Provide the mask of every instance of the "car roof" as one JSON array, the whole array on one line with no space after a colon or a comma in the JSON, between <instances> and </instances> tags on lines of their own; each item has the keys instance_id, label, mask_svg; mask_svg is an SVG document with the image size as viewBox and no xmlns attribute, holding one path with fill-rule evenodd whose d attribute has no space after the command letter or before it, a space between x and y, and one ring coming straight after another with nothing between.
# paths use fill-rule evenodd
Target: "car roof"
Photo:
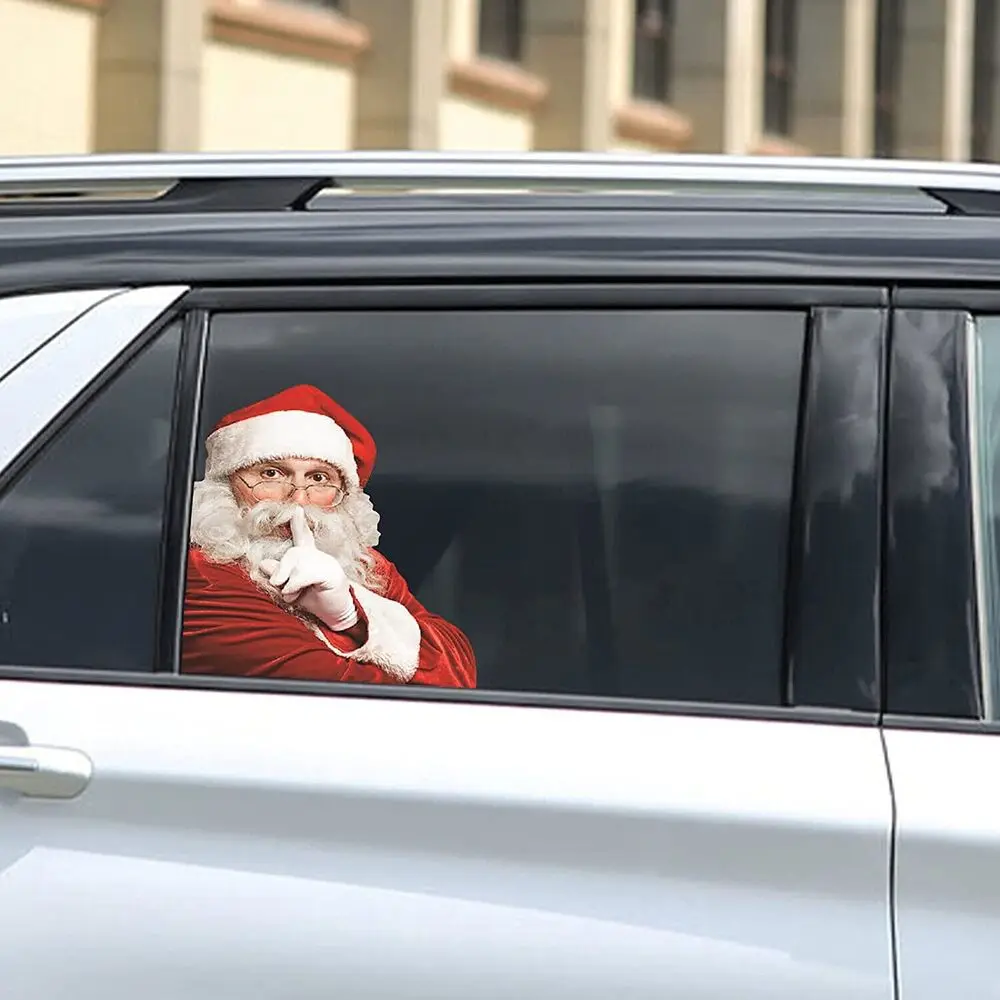
<instances>
[{"instance_id":1,"label":"car roof","mask_svg":"<svg viewBox=\"0 0 1000 1000\"><path fill-rule=\"evenodd\" d=\"M1000 170L990 165L915 161L703 156L616 156L604 154L478 154L366 152L299 154L159 154L0 158L0 291L82 287L108 283L173 282L216 284L363 279L452 279L597 280L648 279L992 282L1000 278Z\"/></svg>"}]
</instances>

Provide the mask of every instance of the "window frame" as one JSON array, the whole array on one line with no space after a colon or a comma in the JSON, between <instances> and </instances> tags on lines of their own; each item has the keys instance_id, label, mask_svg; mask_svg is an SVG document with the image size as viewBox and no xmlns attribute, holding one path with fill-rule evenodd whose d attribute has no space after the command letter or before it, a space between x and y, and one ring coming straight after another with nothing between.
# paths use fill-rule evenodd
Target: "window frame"
<instances>
[{"instance_id":1,"label":"window frame","mask_svg":"<svg viewBox=\"0 0 1000 1000\"><path fill-rule=\"evenodd\" d=\"M88 362L97 365L91 380L79 383L82 387L68 401L51 412L41 429L0 471L0 497L9 489L15 489L23 474L97 397L169 328L181 324L181 333L174 387L174 401L171 417L171 440L167 460L166 491L157 562L159 570L155 588L161 611L154 619L153 671L101 671L86 669L67 670L43 667L19 667L0 664L0 677L46 677L63 674L75 677L93 672L109 678L118 672L123 678L150 677L161 669L162 643L162 597L169 578L163 572L167 561L167 516L174 492L174 450L177 437L178 400L185 386L181 366L184 355L188 286L148 286L133 291L161 297L161 311L135 329L136 309L142 316L143 304L130 302L123 290L117 290L86 309L46 342L42 349L49 351L53 359L60 362L60 336L86 318L98 317L115 331L119 337L132 335L109 363L100 360L106 351L98 349Z\"/></svg>"},{"instance_id":2,"label":"window frame","mask_svg":"<svg viewBox=\"0 0 1000 1000\"><path fill-rule=\"evenodd\" d=\"M171 453L170 508L164 536L171 551L164 556L160 670L152 674L122 674L99 671L0 667L0 676L124 685L161 686L278 694L417 699L478 704L499 704L864 725L877 725L881 684L877 662L864 668L864 681L877 684L878 694L870 709L817 706L763 706L529 692L401 687L181 675L178 671L189 508L207 350L208 321L212 313L254 311L385 310L536 309L629 309L784 310L803 312L806 334L791 501L790 554L785 597L785 618L794 618L810 600L801 586L806 541L804 529L817 490L809 484L819 468L810 456L828 428L812 419L819 393L843 393L843 388L831 383L818 325L847 308L872 316L872 333L881 345L885 334L878 321L888 296L881 287L703 283L574 285L434 285L262 286L194 289L184 299L186 313L175 426L179 429ZM793 622L785 620L785 689L790 692L811 667ZM846 504L847 517L880 518L869 502L864 511ZM877 579L881 547L875 543L866 556ZM100 390L96 382L86 393L87 400Z\"/></svg>"},{"instance_id":3,"label":"window frame","mask_svg":"<svg viewBox=\"0 0 1000 1000\"><path fill-rule=\"evenodd\" d=\"M956 429L956 444L961 483L951 502L955 519L964 518L964 539L958 552L969 591L974 596L967 612L969 619L968 639L959 662L949 664L949 673L940 683L975 687L975 702L962 714L936 714L929 698L925 698L920 714L898 710L892 703L891 691L887 685L884 724L891 728L973 733L1000 733L1000 719L990 720L985 715L981 645L981 573L975 546L978 539L976 488L973 451L977 430L971 424L971 409L975 402L973 382L975 359L973 351L976 321L981 314L1000 315L1000 288L984 286L962 287L925 286L899 289L893 293L893 328L901 327L906 312L935 314L948 318L953 332L951 349L957 360L956 373L947 386L961 406L961 419ZM902 559L898 572L908 572L906 553L889 551L889 571ZM933 517L927 516L925 530L938 530ZM890 500L893 489L890 463L889 480ZM890 617L889 640L895 624Z\"/></svg>"}]
</instances>

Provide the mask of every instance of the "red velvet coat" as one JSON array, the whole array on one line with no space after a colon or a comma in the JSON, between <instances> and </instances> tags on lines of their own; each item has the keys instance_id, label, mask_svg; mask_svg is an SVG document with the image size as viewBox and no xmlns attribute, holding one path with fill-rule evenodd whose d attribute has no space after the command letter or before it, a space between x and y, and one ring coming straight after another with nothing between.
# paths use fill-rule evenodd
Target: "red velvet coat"
<instances>
[{"instance_id":1,"label":"red velvet coat","mask_svg":"<svg viewBox=\"0 0 1000 1000\"><path fill-rule=\"evenodd\" d=\"M252 582L246 572L236 564L212 564L198 548L189 548L183 627L182 673L389 684L403 683L472 688L476 683L476 660L469 641L457 627L428 611L417 601L393 563L375 551L377 570L385 581L380 597L360 587L353 588L360 621L364 623L364 644L317 624L312 626L282 608Z\"/></svg>"}]
</instances>

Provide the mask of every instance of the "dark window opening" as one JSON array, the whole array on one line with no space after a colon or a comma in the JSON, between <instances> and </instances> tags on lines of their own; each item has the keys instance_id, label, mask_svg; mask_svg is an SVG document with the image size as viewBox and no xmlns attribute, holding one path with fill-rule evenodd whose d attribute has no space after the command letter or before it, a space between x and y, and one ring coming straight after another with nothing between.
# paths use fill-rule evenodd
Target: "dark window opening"
<instances>
[{"instance_id":1,"label":"dark window opening","mask_svg":"<svg viewBox=\"0 0 1000 1000\"><path fill-rule=\"evenodd\" d=\"M478 43L479 54L510 62L520 62L522 55L523 31L523 5L521 0L479 0Z\"/></svg>"},{"instance_id":2,"label":"dark window opening","mask_svg":"<svg viewBox=\"0 0 1000 1000\"><path fill-rule=\"evenodd\" d=\"M662 103L669 103L673 95L673 59L674 5L672 0L636 0L634 14L632 91L635 97Z\"/></svg>"},{"instance_id":3,"label":"dark window opening","mask_svg":"<svg viewBox=\"0 0 1000 1000\"><path fill-rule=\"evenodd\" d=\"M793 100L796 62L797 0L767 0L766 11L765 42L764 130L768 134L779 136L789 136L792 130L793 118Z\"/></svg>"},{"instance_id":4,"label":"dark window opening","mask_svg":"<svg viewBox=\"0 0 1000 1000\"><path fill-rule=\"evenodd\" d=\"M876 23L874 137L873 150L875 157L890 157L896 155L898 142L897 125L901 67L902 35L904 24L904 0L877 0Z\"/></svg>"}]
</instances>

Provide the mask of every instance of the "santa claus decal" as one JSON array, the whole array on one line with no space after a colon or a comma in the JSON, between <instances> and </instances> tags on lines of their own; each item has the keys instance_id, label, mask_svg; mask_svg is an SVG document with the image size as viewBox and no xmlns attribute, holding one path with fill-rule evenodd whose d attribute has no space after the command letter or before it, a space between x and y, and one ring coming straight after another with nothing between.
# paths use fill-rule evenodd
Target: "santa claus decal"
<instances>
[{"instance_id":1,"label":"santa claus decal","mask_svg":"<svg viewBox=\"0 0 1000 1000\"><path fill-rule=\"evenodd\" d=\"M468 639L458 628L428 611L418 602L393 564L376 550L378 517L364 488L373 470L376 446L366 428L319 389L300 384L222 418L207 439L205 478L194 486L183 627L182 671L189 673L335 681L475 687L476 661Z\"/></svg>"}]
</instances>

